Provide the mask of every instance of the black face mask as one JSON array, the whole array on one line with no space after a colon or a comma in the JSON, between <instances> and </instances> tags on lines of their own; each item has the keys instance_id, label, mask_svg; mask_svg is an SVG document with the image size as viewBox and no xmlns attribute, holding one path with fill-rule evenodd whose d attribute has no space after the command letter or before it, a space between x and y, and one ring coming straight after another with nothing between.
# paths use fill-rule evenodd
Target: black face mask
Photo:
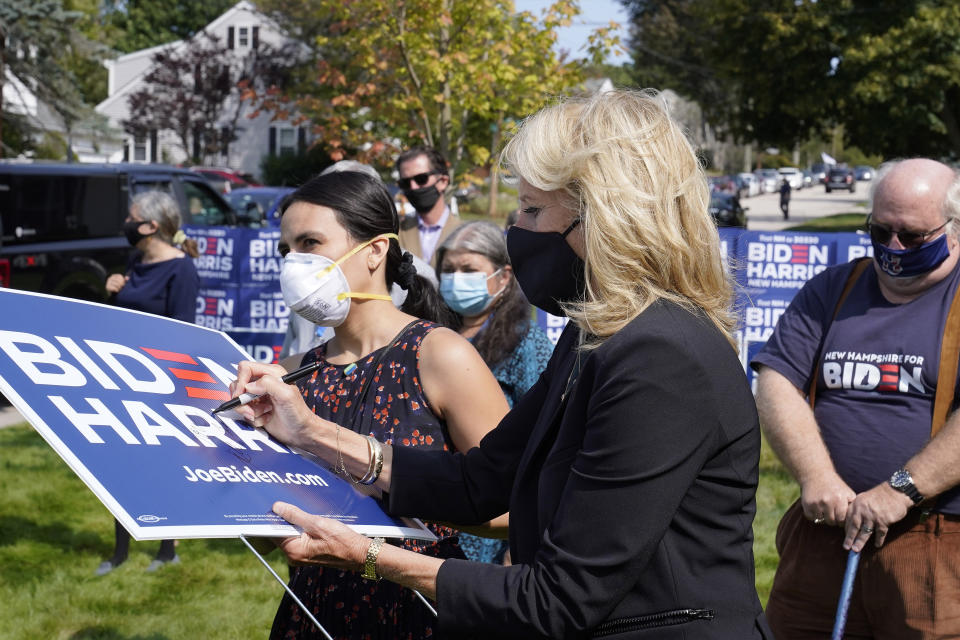
<instances>
[{"instance_id":1,"label":"black face mask","mask_svg":"<svg viewBox=\"0 0 960 640\"><path fill-rule=\"evenodd\" d=\"M566 316L559 304L581 300L585 292L585 264L564 239L580 222L579 217L563 232L535 232L513 226L507 232L507 247L516 279L527 299L537 307L555 316Z\"/></svg>"},{"instance_id":2,"label":"black face mask","mask_svg":"<svg viewBox=\"0 0 960 640\"><path fill-rule=\"evenodd\" d=\"M403 193L410 203L418 213L424 213L430 210L436 203L441 195L435 184L418 189L404 190Z\"/></svg>"},{"instance_id":3,"label":"black face mask","mask_svg":"<svg viewBox=\"0 0 960 640\"><path fill-rule=\"evenodd\" d=\"M153 235L153 233L147 234L142 234L139 230L140 226L147 223L144 221L129 221L123 223L123 231L130 245L135 247L143 238Z\"/></svg>"}]
</instances>

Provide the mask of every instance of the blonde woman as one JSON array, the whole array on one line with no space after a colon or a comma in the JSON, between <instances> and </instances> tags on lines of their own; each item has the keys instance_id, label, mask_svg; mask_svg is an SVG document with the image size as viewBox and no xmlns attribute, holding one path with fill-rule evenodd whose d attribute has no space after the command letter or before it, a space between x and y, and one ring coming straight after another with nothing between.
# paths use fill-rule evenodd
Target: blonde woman
<instances>
[{"instance_id":1,"label":"blonde woman","mask_svg":"<svg viewBox=\"0 0 960 640\"><path fill-rule=\"evenodd\" d=\"M467 523L482 522L509 509L511 567L422 557L366 539L341 524L278 502L273 510L305 531L279 543L291 561L348 567L417 589L440 602L438 631L446 637L770 638L754 586L752 534L760 441L758 418L732 339L731 286L708 209L708 187L691 146L654 94L617 91L549 106L527 120L504 150L503 160L520 178L521 215L507 237L512 267L525 294L536 306L571 317L539 382L476 448L458 455L385 447L377 487L387 493L383 505L392 513ZM250 363L241 365L234 390L267 395L244 409L249 419L282 439L332 461L339 455L334 431L312 418L293 387L281 383L274 368ZM362 476L371 464L366 444L361 438L341 439L339 451L351 473Z\"/></svg>"}]
</instances>

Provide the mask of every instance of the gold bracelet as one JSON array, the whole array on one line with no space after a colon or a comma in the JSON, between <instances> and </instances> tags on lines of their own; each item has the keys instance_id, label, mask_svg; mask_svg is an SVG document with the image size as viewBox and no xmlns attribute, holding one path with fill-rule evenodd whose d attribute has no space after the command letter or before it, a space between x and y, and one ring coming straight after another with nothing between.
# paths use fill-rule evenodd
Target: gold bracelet
<instances>
[{"instance_id":1,"label":"gold bracelet","mask_svg":"<svg viewBox=\"0 0 960 640\"><path fill-rule=\"evenodd\" d=\"M339 436L340 432L340 427L338 424L336 427L337 463L339 468L336 470L357 485L361 484L360 480L359 480L347 471L342 455L340 445L340 440Z\"/></svg>"},{"instance_id":2,"label":"gold bracelet","mask_svg":"<svg viewBox=\"0 0 960 640\"><path fill-rule=\"evenodd\" d=\"M381 548L384 543L384 538L380 537L374 537L371 541L367 549L363 573L360 575L365 579L379 581L381 578L377 575L376 566L377 561Z\"/></svg>"},{"instance_id":3,"label":"gold bracelet","mask_svg":"<svg viewBox=\"0 0 960 640\"><path fill-rule=\"evenodd\" d=\"M371 485L376 482L381 472L383 464L383 452L381 444L372 436L366 436L371 453L371 457L370 466L367 473L361 481L362 484Z\"/></svg>"}]
</instances>

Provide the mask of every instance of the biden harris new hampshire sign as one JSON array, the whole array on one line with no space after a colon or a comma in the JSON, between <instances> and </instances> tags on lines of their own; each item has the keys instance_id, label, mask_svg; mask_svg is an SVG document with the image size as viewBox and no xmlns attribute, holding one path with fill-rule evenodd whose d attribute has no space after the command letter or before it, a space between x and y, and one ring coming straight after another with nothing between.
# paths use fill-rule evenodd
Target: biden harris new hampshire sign
<instances>
[{"instance_id":1,"label":"biden harris new hampshire sign","mask_svg":"<svg viewBox=\"0 0 960 640\"><path fill-rule=\"evenodd\" d=\"M313 513L339 520L367 535L432 539L432 534L416 522L387 517L375 500L362 494L326 468L295 453L264 432L210 411L228 398L228 384L235 378L236 364L249 356L224 333L187 323L103 305L0 288L0 390L136 539L295 535L298 531L270 511L273 502L281 499Z\"/></svg>"}]
</instances>

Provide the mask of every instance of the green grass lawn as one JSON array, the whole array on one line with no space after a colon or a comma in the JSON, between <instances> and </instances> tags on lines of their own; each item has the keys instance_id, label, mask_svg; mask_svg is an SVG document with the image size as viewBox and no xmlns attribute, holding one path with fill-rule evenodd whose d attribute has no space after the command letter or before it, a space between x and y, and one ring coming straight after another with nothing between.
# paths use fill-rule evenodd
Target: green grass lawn
<instances>
[{"instance_id":1,"label":"green grass lawn","mask_svg":"<svg viewBox=\"0 0 960 640\"><path fill-rule=\"evenodd\" d=\"M33 429L25 425L0 430L0 639L155 640L190 638L266 638L283 589L240 541L235 539L183 540L176 548L182 562L148 575L144 570L158 549L159 541L132 542L128 561L106 577L92 575L99 563L111 555L113 547L113 517ZM277 551L269 556L276 571L285 578L287 569Z\"/></svg>"},{"instance_id":2,"label":"green grass lawn","mask_svg":"<svg viewBox=\"0 0 960 640\"><path fill-rule=\"evenodd\" d=\"M107 576L95 577L92 571L113 552L113 519L104 507L32 428L26 425L0 429L0 595L0 639L157 640L188 638L266 638L282 589L239 540L184 540L176 547L182 563L148 574L143 572L158 548L158 541L133 542L129 561ZM761 458L755 547L758 589L765 604L777 561L774 545L775 529L781 515L798 494L798 489L767 448ZM277 551L269 557L275 570L285 578L286 567Z\"/></svg>"},{"instance_id":3,"label":"green grass lawn","mask_svg":"<svg viewBox=\"0 0 960 640\"><path fill-rule=\"evenodd\" d=\"M828 232L856 231L864 229L866 218L865 212L852 212L850 213L843 213L826 216L810 220L802 224L786 228L785 231L805 231Z\"/></svg>"}]
</instances>

